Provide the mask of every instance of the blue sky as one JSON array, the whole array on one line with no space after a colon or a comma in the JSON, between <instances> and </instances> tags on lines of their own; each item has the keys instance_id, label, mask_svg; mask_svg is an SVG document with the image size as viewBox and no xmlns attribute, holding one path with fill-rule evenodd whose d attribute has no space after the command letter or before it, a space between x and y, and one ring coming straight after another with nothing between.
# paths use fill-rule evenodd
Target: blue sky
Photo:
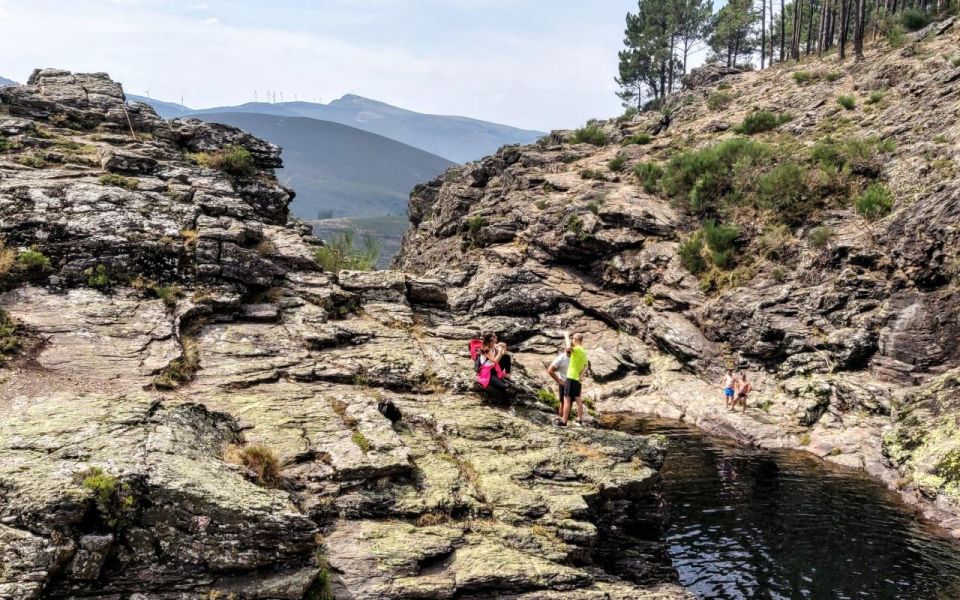
<instances>
[{"instance_id":1,"label":"blue sky","mask_svg":"<svg viewBox=\"0 0 960 600\"><path fill-rule=\"evenodd\" d=\"M635 9L635 0L287 0L264 2L231 0L0 0L0 75L23 82L35 66L53 66L78 71L107 71L130 92L178 102L180 95L193 108L252 101L255 89L262 100L267 89L283 92L286 100L322 98L323 103L350 92L422 112L463 115L541 130L576 126L589 118L611 116L621 111L613 80L626 11Z\"/></svg>"}]
</instances>

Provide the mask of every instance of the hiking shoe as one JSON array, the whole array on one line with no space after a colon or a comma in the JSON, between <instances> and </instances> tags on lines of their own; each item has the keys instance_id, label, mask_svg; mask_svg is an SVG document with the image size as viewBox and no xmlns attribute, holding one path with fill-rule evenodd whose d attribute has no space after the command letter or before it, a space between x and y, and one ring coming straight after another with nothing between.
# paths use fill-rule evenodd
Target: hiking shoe
<instances>
[{"instance_id":1,"label":"hiking shoe","mask_svg":"<svg viewBox=\"0 0 960 600\"><path fill-rule=\"evenodd\" d=\"M576 427L582 427L585 425L580 421L576 421L572 424Z\"/></svg>"}]
</instances>

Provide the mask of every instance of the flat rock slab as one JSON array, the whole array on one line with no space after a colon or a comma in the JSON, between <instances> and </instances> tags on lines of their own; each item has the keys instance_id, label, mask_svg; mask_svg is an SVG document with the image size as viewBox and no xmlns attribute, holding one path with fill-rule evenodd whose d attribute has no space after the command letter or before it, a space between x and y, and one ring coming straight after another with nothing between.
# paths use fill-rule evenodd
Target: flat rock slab
<instances>
[{"instance_id":1,"label":"flat rock slab","mask_svg":"<svg viewBox=\"0 0 960 600\"><path fill-rule=\"evenodd\" d=\"M23 287L0 296L0 307L39 335L45 341L36 360L43 368L99 380L147 378L161 370L180 353L180 346L174 335L174 323L164 304L158 300L142 300L122 292L107 296L95 290L75 289L63 294L54 294L37 287Z\"/></svg>"}]
</instances>

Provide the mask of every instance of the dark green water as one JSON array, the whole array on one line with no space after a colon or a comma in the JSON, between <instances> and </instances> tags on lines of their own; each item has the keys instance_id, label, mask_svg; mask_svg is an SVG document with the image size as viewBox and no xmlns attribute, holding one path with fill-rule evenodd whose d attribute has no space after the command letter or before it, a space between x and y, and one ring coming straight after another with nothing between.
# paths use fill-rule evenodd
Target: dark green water
<instances>
[{"instance_id":1,"label":"dark green water","mask_svg":"<svg viewBox=\"0 0 960 600\"><path fill-rule=\"evenodd\" d=\"M802 452L749 449L705 434L675 421L619 416L607 420L610 427L634 433L657 433L666 436L670 445L661 474L669 518L667 533L670 557L682 584L703 599L867 599L960 600L960 545L942 536L939 530L924 522L892 492L859 471L836 467Z\"/></svg>"}]
</instances>

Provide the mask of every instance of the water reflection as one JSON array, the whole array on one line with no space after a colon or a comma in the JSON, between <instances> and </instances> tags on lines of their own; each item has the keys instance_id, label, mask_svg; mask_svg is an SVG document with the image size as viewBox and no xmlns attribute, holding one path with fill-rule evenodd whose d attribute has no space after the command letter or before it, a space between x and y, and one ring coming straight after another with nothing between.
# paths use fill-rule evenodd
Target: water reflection
<instances>
[{"instance_id":1,"label":"water reflection","mask_svg":"<svg viewBox=\"0 0 960 600\"><path fill-rule=\"evenodd\" d=\"M670 516L667 537L671 559L682 583L702 598L733 599L960 599L960 545L942 537L939 531L920 521L896 496L878 483L856 471L834 467L802 452L753 450L703 435L674 421L620 416L609 418L608 426L637 433L661 433L670 440L670 448L662 472L664 493Z\"/></svg>"}]
</instances>

